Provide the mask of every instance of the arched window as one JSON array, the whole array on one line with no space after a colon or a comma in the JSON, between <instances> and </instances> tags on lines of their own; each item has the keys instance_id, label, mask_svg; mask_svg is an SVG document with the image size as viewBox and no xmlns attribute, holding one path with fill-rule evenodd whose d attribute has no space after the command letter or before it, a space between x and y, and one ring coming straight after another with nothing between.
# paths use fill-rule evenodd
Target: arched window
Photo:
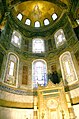
<instances>
[{"instance_id":1,"label":"arched window","mask_svg":"<svg viewBox=\"0 0 79 119\"><path fill-rule=\"evenodd\" d=\"M21 21L23 16L22 15L20 12L17 16L17 18Z\"/></svg>"},{"instance_id":2,"label":"arched window","mask_svg":"<svg viewBox=\"0 0 79 119\"><path fill-rule=\"evenodd\" d=\"M45 52L44 40L39 38L34 38L36 39L33 39L32 45L32 49L33 53L38 53Z\"/></svg>"},{"instance_id":3,"label":"arched window","mask_svg":"<svg viewBox=\"0 0 79 119\"><path fill-rule=\"evenodd\" d=\"M16 54L15 54L11 52L11 53L8 54L8 56L6 64L5 74L4 78L4 82L10 84L14 86L16 86L16 82L18 81L18 70L19 64L19 60Z\"/></svg>"},{"instance_id":4,"label":"arched window","mask_svg":"<svg viewBox=\"0 0 79 119\"><path fill-rule=\"evenodd\" d=\"M21 46L21 38L22 40L20 33L16 31L14 31L12 35L11 43L15 46L20 48Z\"/></svg>"},{"instance_id":5,"label":"arched window","mask_svg":"<svg viewBox=\"0 0 79 119\"><path fill-rule=\"evenodd\" d=\"M46 86L47 82L47 66L45 61L40 59L36 59L38 60L33 61L32 66L32 78L33 84L33 88L37 88L39 83L41 86Z\"/></svg>"},{"instance_id":6,"label":"arched window","mask_svg":"<svg viewBox=\"0 0 79 119\"><path fill-rule=\"evenodd\" d=\"M74 66L74 63L73 63L71 55L69 51L67 51L61 55L59 59L60 60L60 64L63 78L65 84L71 84L78 80L77 74Z\"/></svg>"},{"instance_id":7,"label":"arched window","mask_svg":"<svg viewBox=\"0 0 79 119\"><path fill-rule=\"evenodd\" d=\"M35 22L35 27L40 27L40 22L38 21Z\"/></svg>"},{"instance_id":8,"label":"arched window","mask_svg":"<svg viewBox=\"0 0 79 119\"><path fill-rule=\"evenodd\" d=\"M53 14L52 15L52 19L55 20L57 19L57 14L55 13Z\"/></svg>"},{"instance_id":9,"label":"arched window","mask_svg":"<svg viewBox=\"0 0 79 119\"><path fill-rule=\"evenodd\" d=\"M48 19L45 19L44 21L44 25L49 25L49 23L50 23Z\"/></svg>"},{"instance_id":10,"label":"arched window","mask_svg":"<svg viewBox=\"0 0 79 119\"><path fill-rule=\"evenodd\" d=\"M31 20L30 19L26 19L25 23L26 25L30 25L31 24Z\"/></svg>"},{"instance_id":11,"label":"arched window","mask_svg":"<svg viewBox=\"0 0 79 119\"><path fill-rule=\"evenodd\" d=\"M64 33L62 29L59 29L54 35L56 46L57 48L65 43L66 39Z\"/></svg>"}]
</instances>

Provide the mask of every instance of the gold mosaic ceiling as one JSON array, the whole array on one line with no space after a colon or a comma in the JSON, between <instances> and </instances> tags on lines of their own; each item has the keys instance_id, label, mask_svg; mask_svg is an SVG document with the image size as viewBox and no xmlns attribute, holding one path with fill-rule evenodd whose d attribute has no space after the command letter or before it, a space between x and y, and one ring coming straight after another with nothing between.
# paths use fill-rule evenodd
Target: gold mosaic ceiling
<instances>
[{"instance_id":1,"label":"gold mosaic ceiling","mask_svg":"<svg viewBox=\"0 0 79 119\"><path fill-rule=\"evenodd\" d=\"M43 25L44 19L48 18L46 19L50 20L48 21L52 23L52 20L51 15L54 13L56 13L58 17L59 18L64 10L67 10L67 12L72 22L73 27L77 27L76 19L79 19L79 0L32 0L34 1L28 0L3 0L5 1L1 0L2 1L0 5L1 6L0 11L1 9L0 16L0 24L1 22L0 27L2 28L0 28L1 30L4 25L4 20L6 20L6 13L9 11L13 11L13 14L15 18L16 18L19 13L21 13L23 16L22 21L20 22L25 23L26 19L30 19L33 23L30 25L34 26L34 22L37 21L39 21L41 23L41 27Z\"/></svg>"},{"instance_id":2,"label":"gold mosaic ceiling","mask_svg":"<svg viewBox=\"0 0 79 119\"><path fill-rule=\"evenodd\" d=\"M13 10L14 13L17 17L18 13L20 13L26 18L24 19L28 18L32 21L34 22L38 20L38 21L42 21L47 18L51 21L51 16L54 12L55 14L56 12L57 16L60 16L63 10L64 9L60 7L53 3L48 2L44 1L29 1L21 3L20 4L15 6Z\"/></svg>"}]
</instances>

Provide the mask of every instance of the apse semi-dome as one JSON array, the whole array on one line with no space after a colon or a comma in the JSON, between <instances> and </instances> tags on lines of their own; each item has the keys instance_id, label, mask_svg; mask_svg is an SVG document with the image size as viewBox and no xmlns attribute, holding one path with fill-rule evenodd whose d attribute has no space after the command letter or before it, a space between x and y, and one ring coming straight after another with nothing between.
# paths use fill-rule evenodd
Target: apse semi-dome
<instances>
[{"instance_id":1,"label":"apse semi-dome","mask_svg":"<svg viewBox=\"0 0 79 119\"><path fill-rule=\"evenodd\" d=\"M23 2L15 6L14 5L13 12L12 10L14 16L21 22L27 26L28 24L28 26L37 27L46 26L50 24L51 22L55 22L55 20L56 20L61 16L63 9L63 8L56 5L56 4L45 1L26 1L28 2Z\"/></svg>"}]
</instances>

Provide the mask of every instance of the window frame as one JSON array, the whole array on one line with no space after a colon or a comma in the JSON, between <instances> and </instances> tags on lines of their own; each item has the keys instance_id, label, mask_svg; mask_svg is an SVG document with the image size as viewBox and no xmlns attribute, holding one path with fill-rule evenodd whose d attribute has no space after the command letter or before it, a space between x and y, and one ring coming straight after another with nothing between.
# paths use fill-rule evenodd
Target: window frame
<instances>
[{"instance_id":1,"label":"window frame","mask_svg":"<svg viewBox=\"0 0 79 119\"><path fill-rule=\"evenodd\" d=\"M31 21L28 17L25 21L25 25L31 26L30 25L31 25ZM27 22L26 24L27 20L29 20L29 24Z\"/></svg>"},{"instance_id":2,"label":"window frame","mask_svg":"<svg viewBox=\"0 0 79 119\"><path fill-rule=\"evenodd\" d=\"M45 18L47 19L44 19L44 25L46 26L50 24L50 23L49 19ZM49 23L46 23L47 22Z\"/></svg>"},{"instance_id":3,"label":"window frame","mask_svg":"<svg viewBox=\"0 0 79 119\"><path fill-rule=\"evenodd\" d=\"M53 21L55 21L58 17L56 13L53 13L52 16ZM56 15L55 19L54 17L53 14L54 15Z\"/></svg>"},{"instance_id":4,"label":"window frame","mask_svg":"<svg viewBox=\"0 0 79 119\"><path fill-rule=\"evenodd\" d=\"M32 39L32 51L33 53L45 53L45 42L44 39L41 38L34 38L34 39ZM35 50L34 42L36 40L36 41L38 40L43 42L40 43L42 46L41 46L42 47L42 50L37 49ZM35 45L37 45L35 44ZM35 51L34 50L35 50Z\"/></svg>"},{"instance_id":5,"label":"window frame","mask_svg":"<svg viewBox=\"0 0 79 119\"><path fill-rule=\"evenodd\" d=\"M47 85L47 64L45 60L41 59L37 59L33 61L32 64L32 87L34 88L38 88L38 85L45 86ZM34 74L34 67L35 63L37 63L38 62L42 62L43 64L44 66L45 64L45 68L46 70L42 73L46 73L46 79L42 80L44 81L44 84L40 84L36 82L38 81L35 81L34 76L35 72ZM34 85L34 81L37 83L35 87ZM43 76L43 75L42 74L42 76ZM46 81L46 82L45 83L45 81Z\"/></svg>"},{"instance_id":6,"label":"window frame","mask_svg":"<svg viewBox=\"0 0 79 119\"><path fill-rule=\"evenodd\" d=\"M23 19L23 15L20 13L17 14L17 19L21 21ZM21 18L19 18L19 15L21 15Z\"/></svg>"},{"instance_id":7,"label":"window frame","mask_svg":"<svg viewBox=\"0 0 79 119\"><path fill-rule=\"evenodd\" d=\"M5 85L10 85L14 87L17 87L18 85L18 79L19 75L18 77L19 67L19 60L18 56L14 53L13 52L9 52L7 56L7 59L4 73L3 79L3 83L7 84ZM13 62L11 59L10 61L10 56L13 55L16 59L16 63L14 62L14 66L15 64L13 73L12 77L10 74L9 76L10 65L11 61ZM15 84L10 83L5 79L8 78L10 79L8 80L12 79L10 80L15 80ZM14 74L14 72L15 72L15 73Z\"/></svg>"},{"instance_id":8,"label":"window frame","mask_svg":"<svg viewBox=\"0 0 79 119\"><path fill-rule=\"evenodd\" d=\"M56 47L57 48L61 47L63 44L64 46L64 44L66 41L65 35L63 29L60 29L55 32L54 36ZM60 36L64 38L60 41L58 40L59 38L57 37L61 37Z\"/></svg>"},{"instance_id":9,"label":"window frame","mask_svg":"<svg viewBox=\"0 0 79 119\"><path fill-rule=\"evenodd\" d=\"M39 28L41 25L39 21L35 21L34 26L35 28ZM39 24L39 25L38 26L38 24Z\"/></svg>"},{"instance_id":10,"label":"window frame","mask_svg":"<svg viewBox=\"0 0 79 119\"><path fill-rule=\"evenodd\" d=\"M18 48L22 48L21 47L22 38L20 33L14 30L12 34L11 40L11 44ZM15 36L18 38L18 41L19 39L18 43L15 43L14 35Z\"/></svg>"},{"instance_id":11,"label":"window frame","mask_svg":"<svg viewBox=\"0 0 79 119\"><path fill-rule=\"evenodd\" d=\"M63 54L60 55L59 60L60 61L60 67L61 67L62 77L63 77L63 80L65 85L70 85L73 84L78 81L78 75L77 75L77 72L73 62L74 63L71 54L69 51L64 52ZM72 70L69 75L68 73L67 70L64 65L65 65L65 62L67 60L68 63L69 63L71 70ZM72 80L69 82L68 79L71 79L72 78L73 79L73 81ZM63 56L65 59L63 60ZM67 58L67 55L68 55L68 58ZM69 60L68 58L70 58ZM72 77L74 77L74 79ZM71 76L74 75L74 76ZM74 71L72 72L72 71ZM66 55L66 56L65 55ZM74 73L74 74L73 74Z\"/></svg>"}]
</instances>

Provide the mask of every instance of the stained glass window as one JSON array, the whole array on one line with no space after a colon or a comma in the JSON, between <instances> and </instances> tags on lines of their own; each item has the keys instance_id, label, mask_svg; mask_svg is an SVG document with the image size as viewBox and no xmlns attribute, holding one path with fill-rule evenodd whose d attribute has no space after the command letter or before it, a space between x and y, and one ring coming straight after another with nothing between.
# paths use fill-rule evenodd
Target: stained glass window
<instances>
[{"instance_id":1,"label":"stained glass window","mask_svg":"<svg viewBox=\"0 0 79 119\"><path fill-rule=\"evenodd\" d=\"M71 84L78 80L77 75L74 64L72 60L72 59L71 55L69 51L67 51L61 55L60 58L60 63L62 74L64 81L65 84Z\"/></svg>"},{"instance_id":2,"label":"stained glass window","mask_svg":"<svg viewBox=\"0 0 79 119\"><path fill-rule=\"evenodd\" d=\"M16 84L16 80L18 80L18 70L19 64L18 66L19 61L18 57L13 53L9 53L8 56L6 64L6 68L5 71L6 71L5 75L4 82L15 86Z\"/></svg>"},{"instance_id":3,"label":"stained glass window","mask_svg":"<svg viewBox=\"0 0 79 119\"><path fill-rule=\"evenodd\" d=\"M21 44L21 37L20 33L19 33L16 31L14 31L12 35L11 43L15 46L20 48Z\"/></svg>"},{"instance_id":4,"label":"stained glass window","mask_svg":"<svg viewBox=\"0 0 79 119\"><path fill-rule=\"evenodd\" d=\"M65 43L66 39L64 33L62 29L59 29L55 34L54 36L56 45L57 48Z\"/></svg>"},{"instance_id":5,"label":"stained glass window","mask_svg":"<svg viewBox=\"0 0 79 119\"><path fill-rule=\"evenodd\" d=\"M13 76L14 66L14 62L11 61L10 64L9 75Z\"/></svg>"},{"instance_id":6,"label":"stained glass window","mask_svg":"<svg viewBox=\"0 0 79 119\"><path fill-rule=\"evenodd\" d=\"M38 84L42 86L46 86L47 82L47 66L45 61L40 59L39 60L35 60L33 63L32 67L32 71L33 83L33 88L37 88L38 86Z\"/></svg>"},{"instance_id":7,"label":"stained glass window","mask_svg":"<svg viewBox=\"0 0 79 119\"><path fill-rule=\"evenodd\" d=\"M33 53L41 53L45 51L44 42L44 40L39 38L35 38L34 40L33 38L32 49Z\"/></svg>"}]
</instances>

